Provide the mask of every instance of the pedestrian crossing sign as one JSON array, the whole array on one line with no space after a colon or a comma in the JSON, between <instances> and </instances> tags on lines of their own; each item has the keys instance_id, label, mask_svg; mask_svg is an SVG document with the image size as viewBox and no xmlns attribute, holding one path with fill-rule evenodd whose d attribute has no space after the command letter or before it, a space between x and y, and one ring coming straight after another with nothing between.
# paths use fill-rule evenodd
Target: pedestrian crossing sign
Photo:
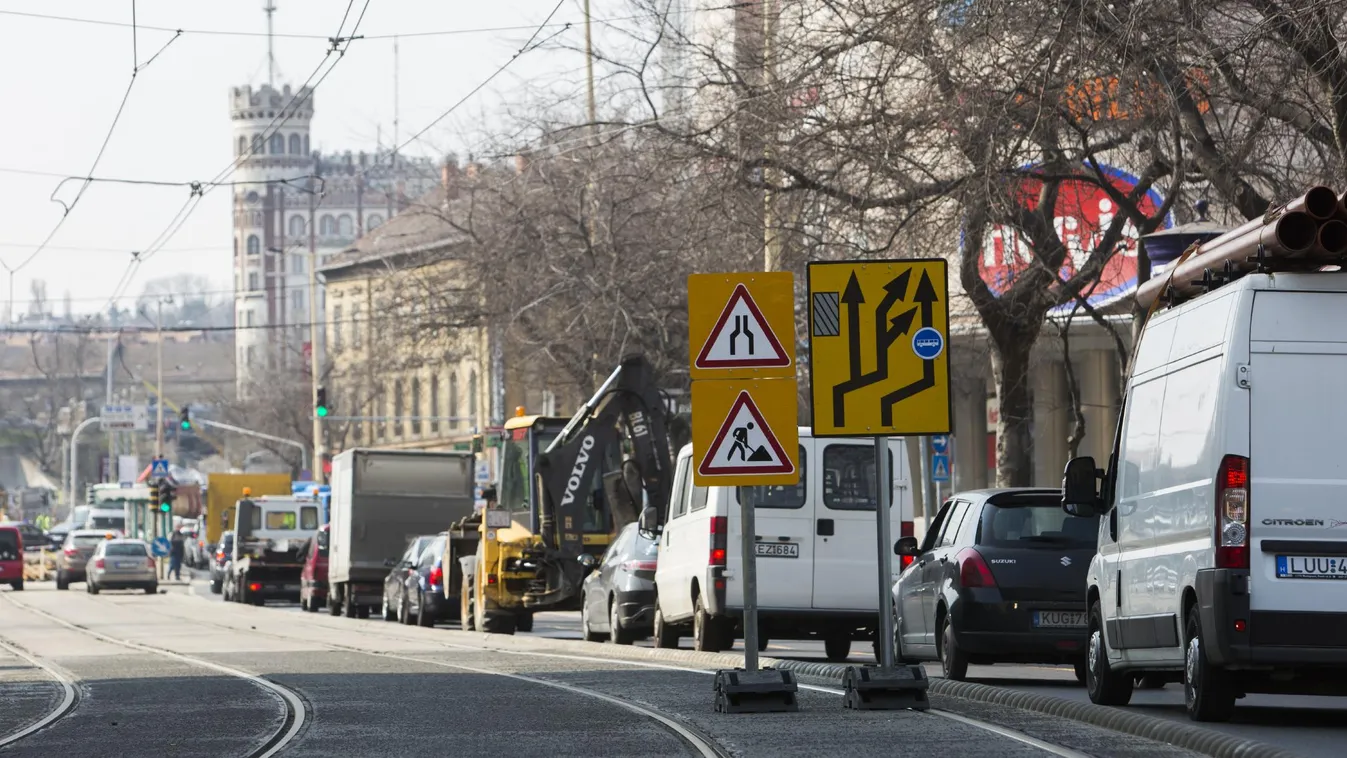
<instances>
[{"instance_id":1,"label":"pedestrian crossing sign","mask_svg":"<svg viewBox=\"0 0 1347 758\"><path fill-rule=\"evenodd\" d=\"M794 275L789 272L746 272L718 274L692 274L688 278L690 370L693 379L795 377L794 322Z\"/></svg>"},{"instance_id":2,"label":"pedestrian crossing sign","mask_svg":"<svg viewBox=\"0 0 1347 758\"><path fill-rule=\"evenodd\" d=\"M737 486L795 484L798 480L797 383L792 379L770 379L758 381L698 381L693 384L693 437L694 483L700 486L714 485Z\"/></svg>"}]
</instances>

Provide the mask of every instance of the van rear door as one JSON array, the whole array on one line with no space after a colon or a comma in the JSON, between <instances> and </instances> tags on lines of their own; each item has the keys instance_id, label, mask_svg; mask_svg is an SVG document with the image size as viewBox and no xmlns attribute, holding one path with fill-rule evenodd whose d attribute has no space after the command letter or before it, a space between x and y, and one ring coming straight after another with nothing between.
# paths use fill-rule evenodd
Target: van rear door
<instances>
[{"instance_id":1,"label":"van rear door","mask_svg":"<svg viewBox=\"0 0 1347 758\"><path fill-rule=\"evenodd\" d=\"M878 610L878 551L875 496L875 459L873 442L818 439L816 471L814 540L815 548L812 607L821 610ZM902 531L903 498L891 489L893 504L890 513L891 533L895 542ZM906 481L906 456L894 455L894 445L889 446L889 464L893 482ZM899 562L894 558L896 572Z\"/></svg>"},{"instance_id":2,"label":"van rear door","mask_svg":"<svg viewBox=\"0 0 1347 758\"><path fill-rule=\"evenodd\" d=\"M811 607L814 580L815 546L813 535L814 505L810 497L812 452L807 438L801 440L799 455L800 480L796 485L739 487L730 490L729 520L731 525L728 544L730 582L728 586L727 603L734 607L742 607L742 586L738 580L741 573L741 503L750 502L754 504L756 563L759 607L765 609L807 609Z\"/></svg>"},{"instance_id":3,"label":"van rear door","mask_svg":"<svg viewBox=\"0 0 1347 758\"><path fill-rule=\"evenodd\" d=\"M1249 558L1255 611L1320 611L1347 607L1347 454L1347 404L1342 401L1342 382L1347 373L1347 334L1340 326L1347 321L1347 293L1262 291L1255 293L1251 328L1249 502L1251 552ZM1302 638L1316 631L1313 626L1260 628L1255 615L1250 632L1262 644L1319 644ZM1321 644L1344 645L1344 640L1325 641ZM1321 625L1322 634L1330 634L1328 625Z\"/></svg>"}]
</instances>

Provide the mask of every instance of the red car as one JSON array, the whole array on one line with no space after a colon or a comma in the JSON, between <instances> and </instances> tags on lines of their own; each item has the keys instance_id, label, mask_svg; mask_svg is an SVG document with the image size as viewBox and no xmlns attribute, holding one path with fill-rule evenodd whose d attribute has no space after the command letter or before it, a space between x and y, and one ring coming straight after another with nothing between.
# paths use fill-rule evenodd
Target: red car
<instances>
[{"instance_id":1,"label":"red car","mask_svg":"<svg viewBox=\"0 0 1347 758\"><path fill-rule=\"evenodd\" d=\"M24 572L23 541L20 531L16 526L6 525L0 525L0 583L8 583L17 591L24 590Z\"/></svg>"},{"instance_id":2,"label":"red car","mask_svg":"<svg viewBox=\"0 0 1347 758\"><path fill-rule=\"evenodd\" d=\"M304 565L301 576L300 603L302 609L311 612L318 612L327 604L328 590L328 552L329 526L324 524L311 539L306 549Z\"/></svg>"}]
</instances>

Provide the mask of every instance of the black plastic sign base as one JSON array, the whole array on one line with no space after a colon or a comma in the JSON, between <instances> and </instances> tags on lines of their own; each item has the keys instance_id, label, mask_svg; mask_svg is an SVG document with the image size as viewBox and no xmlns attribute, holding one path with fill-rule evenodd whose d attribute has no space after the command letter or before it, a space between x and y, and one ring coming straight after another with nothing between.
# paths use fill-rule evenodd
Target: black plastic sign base
<instances>
[{"instance_id":1,"label":"black plastic sign base","mask_svg":"<svg viewBox=\"0 0 1347 758\"><path fill-rule=\"evenodd\" d=\"M767 668L758 671L750 672L740 669L717 671L714 683L716 713L748 713L795 712L799 710L797 698L798 684L792 672Z\"/></svg>"},{"instance_id":2,"label":"black plastic sign base","mask_svg":"<svg viewBox=\"0 0 1347 758\"><path fill-rule=\"evenodd\" d=\"M843 677L845 708L872 710L896 710L903 709L926 710L930 707L927 691L930 683L921 665L898 665L887 673L876 667L847 667Z\"/></svg>"}]
</instances>

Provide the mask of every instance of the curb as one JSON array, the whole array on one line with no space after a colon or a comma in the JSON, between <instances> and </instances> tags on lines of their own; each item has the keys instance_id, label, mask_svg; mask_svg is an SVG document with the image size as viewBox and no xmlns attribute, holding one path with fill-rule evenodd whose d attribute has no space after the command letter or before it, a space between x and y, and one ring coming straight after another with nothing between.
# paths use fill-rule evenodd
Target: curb
<instances>
[{"instance_id":1,"label":"curb","mask_svg":"<svg viewBox=\"0 0 1347 758\"><path fill-rule=\"evenodd\" d=\"M1233 736L1189 724L1175 722L1117 708L1070 701L1051 696L1012 690L988 685L931 678L929 690L933 694L981 703L1017 708L1081 722L1105 729L1165 743L1215 758L1297 758L1295 753L1256 741ZM743 666L743 655L606 645L596 652L594 643L451 631L450 634L466 636L500 649L564 652L621 660L669 663L673 662L732 668ZM840 685L847 665L794 661L760 656L760 665L788 671Z\"/></svg>"}]
</instances>

